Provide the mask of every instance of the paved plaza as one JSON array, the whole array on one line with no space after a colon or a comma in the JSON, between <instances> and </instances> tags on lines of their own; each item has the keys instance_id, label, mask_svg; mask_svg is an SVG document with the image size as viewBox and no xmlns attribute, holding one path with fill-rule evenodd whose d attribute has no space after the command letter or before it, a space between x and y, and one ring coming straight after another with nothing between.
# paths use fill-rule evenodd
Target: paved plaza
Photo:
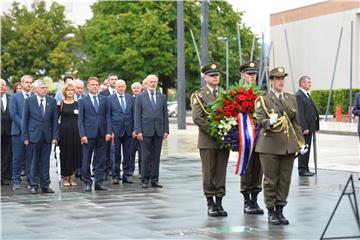
<instances>
[{"instance_id":1,"label":"paved plaza","mask_svg":"<svg viewBox=\"0 0 360 240\"><path fill-rule=\"evenodd\" d=\"M1 192L1 239L319 239L326 224L351 173L354 174L356 192L359 193L359 144L357 136L343 136L324 134L318 134L318 177L298 177L296 166L294 168L288 204L284 210L285 216L291 221L289 226L270 226L267 222L267 215L253 216L243 214L243 200L240 191L239 176L235 175L236 153L231 154L227 178L227 193L223 203L230 216L224 218L211 218L207 216L206 201L202 194L201 164L196 146L197 138L197 127L188 125L186 130L177 130L175 124L171 124L170 137L164 144L160 173L160 182L165 187L161 189L142 189L137 175L134 184L111 185L111 181L104 182L110 191L85 193L82 182L78 181L79 186L68 188L59 187L55 170L55 161L52 162L51 174L52 180L51 186L57 193L46 195L42 194L34 195L29 194L24 180L21 190L15 192L9 187L2 187ZM348 197L342 199L326 237L359 235ZM259 203L263 207L263 197L261 193Z\"/></svg>"}]
</instances>

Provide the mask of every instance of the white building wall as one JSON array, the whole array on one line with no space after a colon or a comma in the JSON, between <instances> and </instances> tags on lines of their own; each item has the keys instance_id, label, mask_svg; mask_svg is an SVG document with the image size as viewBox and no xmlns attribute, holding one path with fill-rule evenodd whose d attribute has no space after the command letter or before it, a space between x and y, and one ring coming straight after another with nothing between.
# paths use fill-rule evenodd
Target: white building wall
<instances>
[{"instance_id":1,"label":"white building wall","mask_svg":"<svg viewBox=\"0 0 360 240\"><path fill-rule=\"evenodd\" d=\"M360 45L360 9L354 9L352 10L311 18L279 25L271 26L270 31L271 42L273 41L273 52L270 56L270 66L283 66L289 74L286 86L286 91L293 92L291 80L293 78L296 90L298 87L298 80L303 74L312 77L313 89L328 89L330 88L341 26L343 26L343 31L333 89L345 88L349 88L350 82L350 75L349 71L350 67L350 28L351 21L354 21L354 33L353 66L353 88L360 88ZM285 38L284 29L286 29L287 33L290 52L293 69L293 76L291 76Z\"/></svg>"}]
</instances>

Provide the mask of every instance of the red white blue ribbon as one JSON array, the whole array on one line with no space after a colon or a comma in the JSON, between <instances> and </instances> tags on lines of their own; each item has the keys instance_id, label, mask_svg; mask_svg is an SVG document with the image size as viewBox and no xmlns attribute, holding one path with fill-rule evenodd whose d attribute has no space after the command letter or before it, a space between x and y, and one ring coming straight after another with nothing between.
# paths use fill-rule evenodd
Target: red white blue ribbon
<instances>
[{"instance_id":1,"label":"red white blue ribbon","mask_svg":"<svg viewBox=\"0 0 360 240\"><path fill-rule=\"evenodd\" d=\"M238 116L238 125L239 139L238 162L237 162L235 174L238 174L240 171L240 176L244 176L248 162L251 156L251 155L254 145L256 134L255 130L255 126L253 122L253 119L252 114L243 113L239 113Z\"/></svg>"}]
</instances>

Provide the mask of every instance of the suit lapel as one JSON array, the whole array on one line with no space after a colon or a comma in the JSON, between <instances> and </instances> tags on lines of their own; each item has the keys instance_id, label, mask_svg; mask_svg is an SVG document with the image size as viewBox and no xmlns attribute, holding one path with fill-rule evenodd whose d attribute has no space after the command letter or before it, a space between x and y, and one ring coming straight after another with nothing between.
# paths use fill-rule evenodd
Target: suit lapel
<instances>
[{"instance_id":1,"label":"suit lapel","mask_svg":"<svg viewBox=\"0 0 360 240\"><path fill-rule=\"evenodd\" d=\"M91 100L90 94L89 96L88 94L85 98L86 102L87 100L89 105L90 104L91 107L95 114L96 114L96 111L94 106Z\"/></svg>"}]
</instances>

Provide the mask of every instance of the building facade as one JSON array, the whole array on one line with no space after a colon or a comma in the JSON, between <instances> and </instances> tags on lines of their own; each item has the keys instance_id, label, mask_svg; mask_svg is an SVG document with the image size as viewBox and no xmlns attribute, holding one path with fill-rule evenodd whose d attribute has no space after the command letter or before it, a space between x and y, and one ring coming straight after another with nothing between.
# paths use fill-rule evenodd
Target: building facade
<instances>
[{"instance_id":1,"label":"building facade","mask_svg":"<svg viewBox=\"0 0 360 240\"><path fill-rule=\"evenodd\" d=\"M270 17L270 36L273 44L272 52L270 56L270 67L277 66L284 66L289 74L288 80L293 81L293 84L287 84L287 91L292 92L298 89L298 80L303 74L312 77L313 89L330 89L334 68L341 28L343 28L334 81L333 89L350 88L350 58L351 22L353 22L352 79L352 88L360 88L360 0L344 0L342 1L332 0L273 14ZM288 52L286 45L285 31L286 31L293 72L291 75Z\"/></svg>"}]
</instances>

